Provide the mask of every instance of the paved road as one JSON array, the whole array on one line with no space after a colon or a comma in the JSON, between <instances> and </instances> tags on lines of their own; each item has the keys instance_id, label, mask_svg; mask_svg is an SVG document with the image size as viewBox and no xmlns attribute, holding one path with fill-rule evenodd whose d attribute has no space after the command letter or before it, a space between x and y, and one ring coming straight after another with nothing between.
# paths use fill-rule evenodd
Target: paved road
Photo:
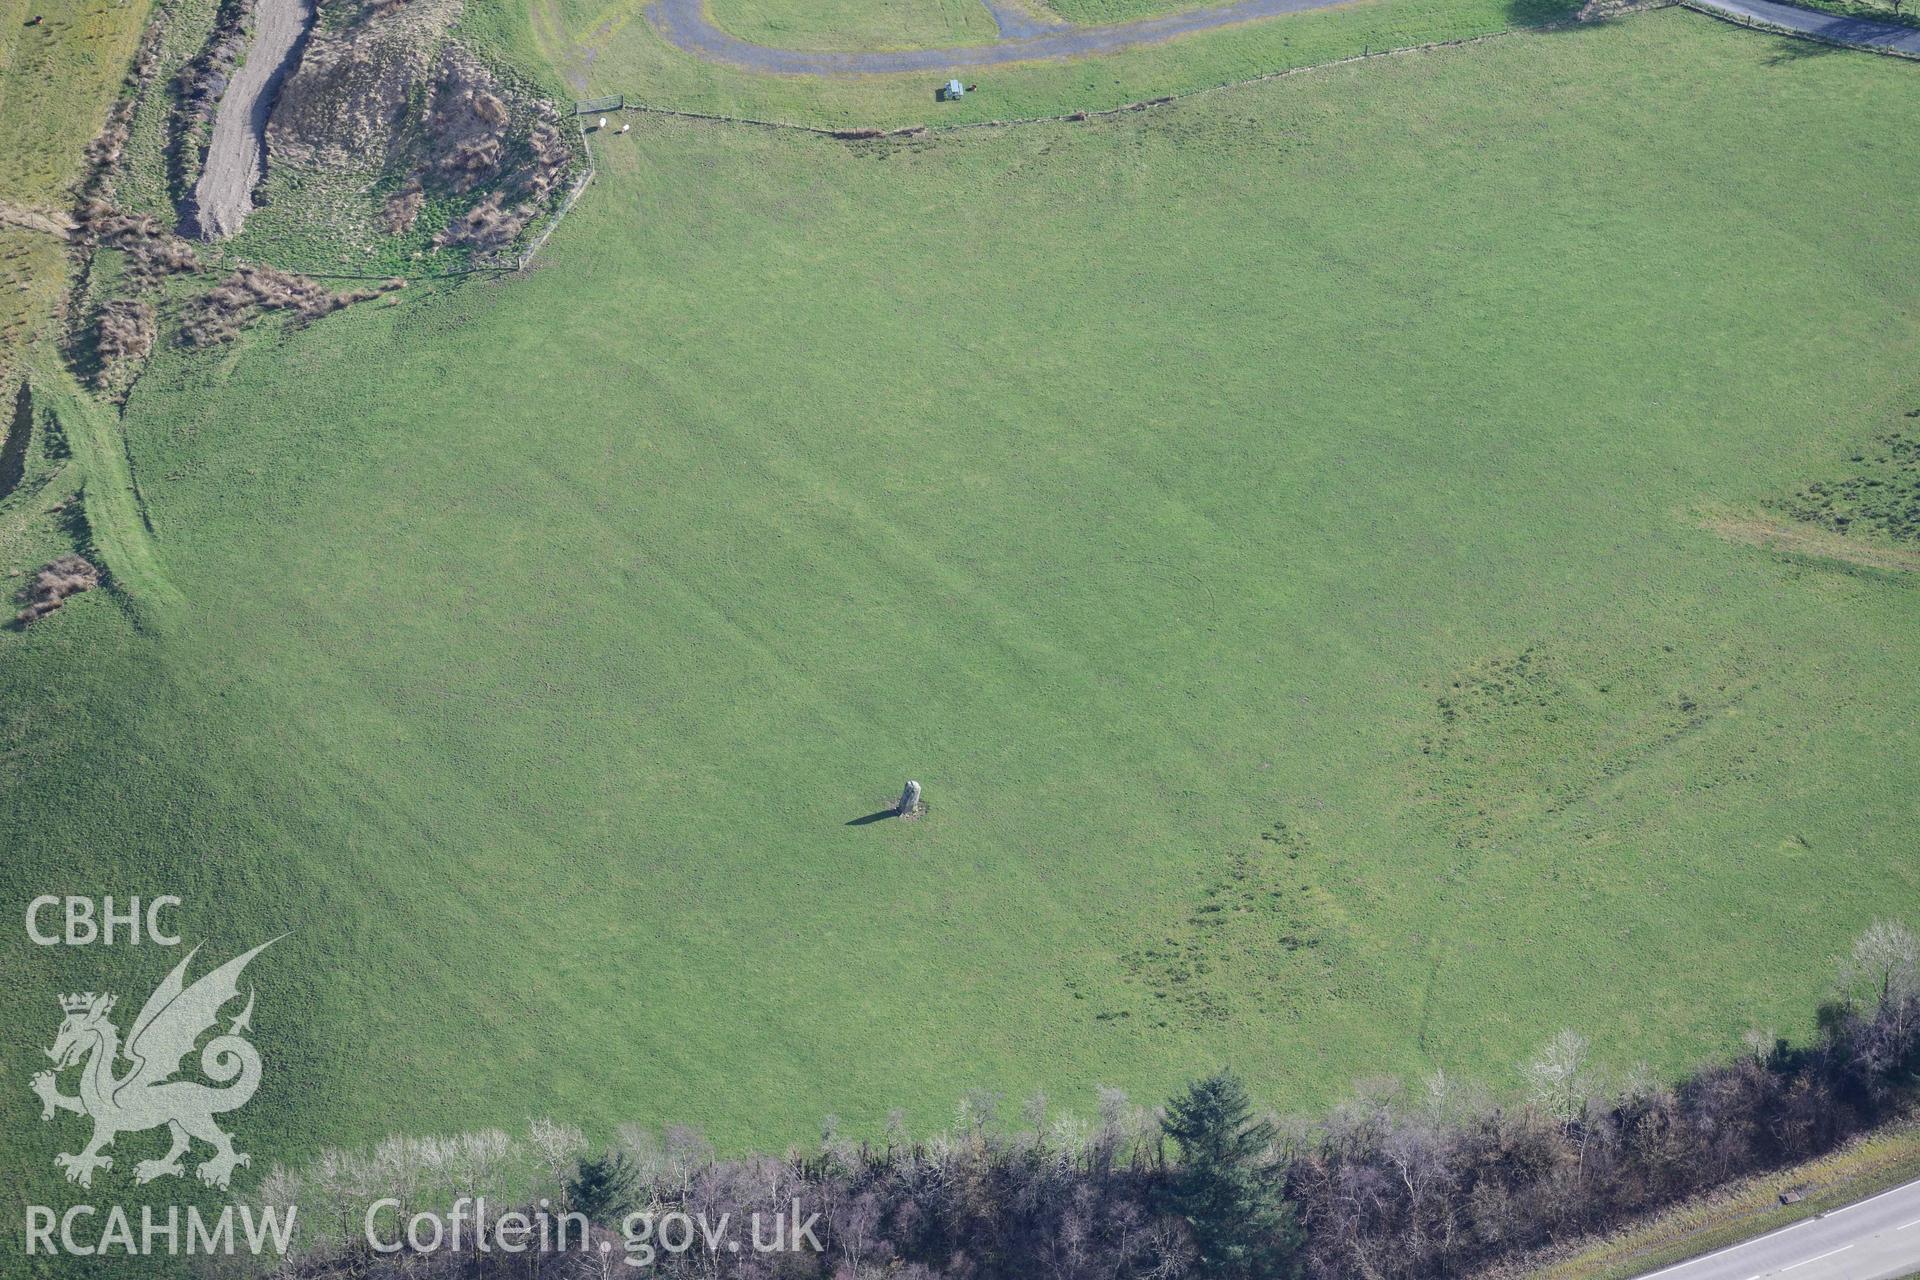
<instances>
[{"instance_id":1,"label":"paved road","mask_svg":"<svg viewBox=\"0 0 1920 1280\"><path fill-rule=\"evenodd\" d=\"M1920 1271L1920 1180L1726 1250L1642 1277L1647 1280L1770 1280L1775 1276L1793 1280L1901 1280Z\"/></svg>"},{"instance_id":2,"label":"paved road","mask_svg":"<svg viewBox=\"0 0 1920 1280\"><path fill-rule=\"evenodd\" d=\"M264 174L265 128L278 87L290 67L295 49L314 18L311 0L257 0L254 31L243 62L220 99L205 165L193 192L199 233L206 239L224 238L237 233L252 207L251 192Z\"/></svg>"},{"instance_id":3,"label":"paved road","mask_svg":"<svg viewBox=\"0 0 1920 1280\"><path fill-rule=\"evenodd\" d=\"M816 52L757 45L718 29L705 14L703 0L653 0L647 11L650 21L673 45L704 58L757 71L823 76L867 73L934 72L1115 51L1232 24L1325 7L1344 0L1241 0L1130 22L1088 27L1047 25L1013 7L987 0L1004 37L994 44L908 51ZM1860 19L1842 18L1770 0L1686 0L1704 10L1755 21L1841 43L1920 55L1920 29Z\"/></svg>"},{"instance_id":4,"label":"paved road","mask_svg":"<svg viewBox=\"0 0 1920 1280\"><path fill-rule=\"evenodd\" d=\"M1863 19L1840 17L1770 0L1686 0L1690 7L1740 18L1750 19L1798 33L1814 36L1840 44L1896 51L1920 58L1920 29Z\"/></svg>"}]
</instances>

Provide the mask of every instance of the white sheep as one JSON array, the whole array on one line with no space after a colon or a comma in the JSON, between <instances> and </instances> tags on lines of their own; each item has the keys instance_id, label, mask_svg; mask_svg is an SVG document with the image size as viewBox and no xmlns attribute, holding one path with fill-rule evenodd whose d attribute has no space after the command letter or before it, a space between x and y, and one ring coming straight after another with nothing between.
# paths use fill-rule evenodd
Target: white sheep
<instances>
[{"instance_id":1,"label":"white sheep","mask_svg":"<svg viewBox=\"0 0 1920 1280\"><path fill-rule=\"evenodd\" d=\"M630 130L631 126L631 122L623 123L622 127L619 131L620 134L624 134Z\"/></svg>"},{"instance_id":2,"label":"white sheep","mask_svg":"<svg viewBox=\"0 0 1920 1280\"><path fill-rule=\"evenodd\" d=\"M597 128L600 132L606 129L608 122L605 116L599 118Z\"/></svg>"}]
</instances>

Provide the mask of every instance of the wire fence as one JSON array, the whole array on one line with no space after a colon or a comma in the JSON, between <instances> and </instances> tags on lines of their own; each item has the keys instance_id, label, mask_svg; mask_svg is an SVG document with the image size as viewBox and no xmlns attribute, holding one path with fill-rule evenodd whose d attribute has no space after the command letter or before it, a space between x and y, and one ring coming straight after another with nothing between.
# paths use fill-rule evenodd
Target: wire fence
<instances>
[{"instance_id":1,"label":"wire fence","mask_svg":"<svg viewBox=\"0 0 1920 1280\"><path fill-rule=\"evenodd\" d=\"M1038 124L1080 122L1115 117L1230 89L1371 58L1479 43L1528 31L1551 29L1571 24L1553 23L1540 26L1511 28L1459 40L1377 50L1366 47L1360 54L1326 63L1284 69L1251 78L1212 85L1099 110L1082 110L1051 115L931 125L918 123L888 128L847 126L836 127L662 107L635 100L623 93L576 100L572 112L579 134L586 168L546 225L512 263L480 264L428 273L304 273L315 279L364 280L387 279L425 280L480 275L504 275L526 270L596 176L591 144L583 117L626 112L791 131L849 141L913 137L931 134ZM1650 7L1663 7L1683 0L1654 0Z\"/></svg>"},{"instance_id":2,"label":"wire fence","mask_svg":"<svg viewBox=\"0 0 1920 1280\"><path fill-rule=\"evenodd\" d=\"M506 275L526 270L596 177L591 145L582 116L627 112L790 131L850 141L896 138L1036 124L1082 122L1115 117L1236 88L1364 60L1481 43L1523 33L1549 31L1579 25L1577 21L1559 21L1519 26L1462 39L1375 50L1368 46L1357 55L1302 67L1286 68L1246 79L1230 81L1099 110L1083 110L1050 115L939 124L916 123L888 128L847 126L836 127L655 106L620 93L575 101L572 109L586 167L548 222L511 262L477 264L431 272L354 273L302 271L309 278L321 280L418 280L451 279L475 275ZM1697 0L1652 0L1632 7L1654 9L1678 6L1759 30L1806 37L1823 43L1843 44L1821 36L1772 26ZM1883 46L1844 44L1849 47L1909 57L1913 54Z\"/></svg>"},{"instance_id":3,"label":"wire fence","mask_svg":"<svg viewBox=\"0 0 1920 1280\"><path fill-rule=\"evenodd\" d=\"M480 263L434 271L340 272L308 270L293 265L285 268L312 280L421 281L452 279L478 275L500 276L525 271L563 220L569 215L596 174L592 153L584 126L576 124L581 141L580 154L584 161L584 170L574 182L565 198L535 237L511 261ZM624 101L623 97L593 101Z\"/></svg>"},{"instance_id":4,"label":"wire fence","mask_svg":"<svg viewBox=\"0 0 1920 1280\"><path fill-rule=\"evenodd\" d=\"M1560 20L1545 23L1520 25L1457 39L1375 49L1368 44L1358 53L1320 63L1291 67L1101 109L1086 109L1047 115L1002 118L941 124L917 123L892 127L829 126L655 106L624 94L576 102L575 116L622 111L791 131L855 141L1054 123L1081 122L1111 118L1208 95L1366 60L1479 44L1523 34L1545 33L1583 25L1577 20ZM1634 8L1657 9L1679 4L1685 0L1640 0Z\"/></svg>"}]
</instances>

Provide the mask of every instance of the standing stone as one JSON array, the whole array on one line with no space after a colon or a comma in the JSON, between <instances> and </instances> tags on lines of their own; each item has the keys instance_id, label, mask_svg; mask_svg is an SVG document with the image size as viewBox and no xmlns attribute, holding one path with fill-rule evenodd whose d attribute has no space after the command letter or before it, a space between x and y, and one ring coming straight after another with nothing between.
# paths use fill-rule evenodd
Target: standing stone
<instances>
[{"instance_id":1,"label":"standing stone","mask_svg":"<svg viewBox=\"0 0 1920 1280\"><path fill-rule=\"evenodd\" d=\"M910 780L906 783L896 809L896 815L903 817L913 814L919 806L921 797L921 785L916 781Z\"/></svg>"}]
</instances>

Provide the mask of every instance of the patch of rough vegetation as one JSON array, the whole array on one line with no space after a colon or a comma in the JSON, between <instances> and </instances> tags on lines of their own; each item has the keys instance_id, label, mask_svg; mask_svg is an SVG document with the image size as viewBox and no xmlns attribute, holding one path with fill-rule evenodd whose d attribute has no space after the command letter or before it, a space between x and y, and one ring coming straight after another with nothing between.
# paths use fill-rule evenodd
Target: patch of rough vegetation
<instances>
[{"instance_id":1,"label":"patch of rough vegetation","mask_svg":"<svg viewBox=\"0 0 1920 1280\"><path fill-rule=\"evenodd\" d=\"M269 311L290 312L296 323L304 324L342 308L405 287L401 279L386 280L375 286L338 292L310 278L266 267L242 265L213 289L190 300L182 313L180 335L182 343L190 347L205 347L232 340L254 318Z\"/></svg>"},{"instance_id":2,"label":"patch of rough vegetation","mask_svg":"<svg viewBox=\"0 0 1920 1280\"><path fill-rule=\"evenodd\" d=\"M194 247L148 214L123 212L99 201L83 203L78 210L77 234L87 248L102 247L117 250L124 254L122 277L136 293L148 292L168 276L196 271L201 265Z\"/></svg>"},{"instance_id":3,"label":"patch of rough vegetation","mask_svg":"<svg viewBox=\"0 0 1920 1280\"><path fill-rule=\"evenodd\" d=\"M320 17L297 66L280 90L266 130L270 162L311 170L379 170L396 139L403 135L410 105L424 100L433 73L436 51L459 12L458 0L409 0L396 4L360 6L348 0L332 0L319 6Z\"/></svg>"},{"instance_id":4,"label":"patch of rough vegetation","mask_svg":"<svg viewBox=\"0 0 1920 1280\"><path fill-rule=\"evenodd\" d=\"M446 37L459 5L453 0L386 0L368 5L336 0L322 5L322 17L299 65L281 92L268 127L268 147L278 192L315 207L310 213L282 208L278 216L311 224L318 217L327 224L316 240L355 244L367 256L399 257L412 250L455 248L485 254L512 246L553 204L576 157L573 143L556 110L537 93Z\"/></svg>"},{"instance_id":5,"label":"patch of rough vegetation","mask_svg":"<svg viewBox=\"0 0 1920 1280\"><path fill-rule=\"evenodd\" d=\"M152 350L156 331L154 307L144 300L114 299L102 308L95 322L94 346L99 362L94 374L95 385L103 389L111 387L129 367L145 360Z\"/></svg>"},{"instance_id":6,"label":"patch of rough vegetation","mask_svg":"<svg viewBox=\"0 0 1920 1280\"><path fill-rule=\"evenodd\" d=\"M389 195L382 208L382 224L389 235L401 235L410 230L418 218L425 204L424 190L417 178L409 178L401 187Z\"/></svg>"},{"instance_id":7,"label":"patch of rough vegetation","mask_svg":"<svg viewBox=\"0 0 1920 1280\"><path fill-rule=\"evenodd\" d=\"M1420 737L1418 764L1424 776L1414 794L1465 861L1505 845L1525 830L1583 805L1608 783L1696 734L1716 716L1742 703L1758 684L1751 660L1738 652L1695 670L1688 656L1669 645L1642 651L1572 657L1535 644L1509 656L1492 657L1460 673L1435 693L1433 726ZM1692 773L1693 788L1707 791L1741 773L1743 760L1696 761Z\"/></svg>"},{"instance_id":8,"label":"patch of rough vegetation","mask_svg":"<svg viewBox=\"0 0 1920 1280\"><path fill-rule=\"evenodd\" d=\"M428 121L427 148L401 190L434 187L460 197L482 189L486 194L478 205L452 218L435 243L465 245L486 251L510 244L546 209L572 162L572 152L550 106L537 100L522 102L519 122L507 99L510 90L483 64L455 46L445 51Z\"/></svg>"},{"instance_id":9,"label":"patch of rough vegetation","mask_svg":"<svg viewBox=\"0 0 1920 1280\"><path fill-rule=\"evenodd\" d=\"M311 169L376 165L385 159L408 102L426 82L434 64L434 49L460 9L441 0L418 0L375 15L369 11L339 31L314 30L295 70L282 86L267 126L267 153L277 161Z\"/></svg>"},{"instance_id":10,"label":"patch of rough vegetation","mask_svg":"<svg viewBox=\"0 0 1920 1280\"><path fill-rule=\"evenodd\" d=\"M19 595L24 606L16 616L16 623L23 628L60 609L69 597L96 588L102 579L99 569L77 553L58 557L41 567Z\"/></svg>"},{"instance_id":11,"label":"patch of rough vegetation","mask_svg":"<svg viewBox=\"0 0 1920 1280\"><path fill-rule=\"evenodd\" d=\"M122 87L123 91L110 109L104 127L87 146L84 161L84 175L74 189L80 207L110 200L131 135L136 107L148 86L158 65L165 26L164 19L155 19L143 32Z\"/></svg>"},{"instance_id":12,"label":"patch of rough vegetation","mask_svg":"<svg viewBox=\"0 0 1920 1280\"><path fill-rule=\"evenodd\" d=\"M1339 932L1329 926L1340 918L1328 895L1311 881L1311 842L1301 827L1278 821L1256 843L1229 851L1206 877L1184 917L1120 957L1126 983L1148 997L1142 1013L1155 1027L1177 1022L1197 1030L1230 1021L1239 1013L1226 991L1260 991L1263 1007L1253 1012L1264 1018L1285 1017L1285 1003L1327 988L1337 963ZM1132 1009L1100 1009L1093 1016L1102 1021L1135 1016ZM1330 869L1323 857L1317 860L1322 874Z\"/></svg>"},{"instance_id":13,"label":"patch of rough vegetation","mask_svg":"<svg viewBox=\"0 0 1920 1280\"><path fill-rule=\"evenodd\" d=\"M76 209L75 243L84 254L108 249L118 254L117 269L98 288L98 303L92 308L91 320L70 338L69 350L74 365L99 391L124 396L153 346L158 325L154 299L162 294L165 279L198 271L202 265L195 249L150 214L120 211L99 198L83 201ZM89 281L98 281L107 273L97 273L89 268Z\"/></svg>"},{"instance_id":14,"label":"patch of rough vegetation","mask_svg":"<svg viewBox=\"0 0 1920 1280\"><path fill-rule=\"evenodd\" d=\"M101 130L87 147L85 174L77 185L68 241L78 264L62 318L75 327L66 333L68 353L99 389L125 391L136 368L151 350L157 326L155 309L147 299L170 276L197 270L201 264L194 250L151 214L117 209L114 196L125 166L137 108L149 90L159 68L166 22L164 18L151 22L141 36L120 95ZM94 268L96 255L103 248L119 255L110 284L99 284ZM23 408L24 422L31 425L30 409ZM77 319L91 311L91 320Z\"/></svg>"},{"instance_id":15,"label":"patch of rough vegetation","mask_svg":"<svg viewBox=\"0 0 1920 1280\"><path fill-rule=\"evenodd\" d=\"M1920 427L1905 427L1883 432L1866 448L1852 454L1853 473L1837 481L1809 483L1780 506L1788 516L1843 535L1863 534L1899 542L1920 542ZM1913 410L1907 417L1920 420L1920 410Z\"/></svg>"}]
</instances>

